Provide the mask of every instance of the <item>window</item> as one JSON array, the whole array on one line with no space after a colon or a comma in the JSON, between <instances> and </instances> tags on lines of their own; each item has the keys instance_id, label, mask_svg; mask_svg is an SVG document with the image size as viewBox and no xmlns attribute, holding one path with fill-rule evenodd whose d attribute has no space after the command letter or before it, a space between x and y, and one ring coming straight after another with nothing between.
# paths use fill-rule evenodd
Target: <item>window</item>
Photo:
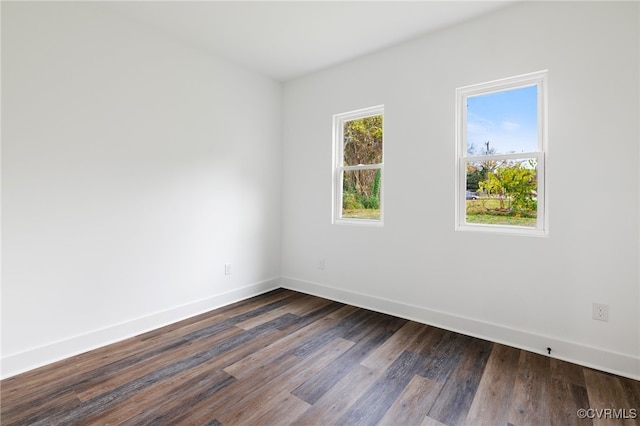
<instances>
[{"instance_id":1,"label":"window","mask_svg":"<svg viewBox=\"0 0 640 426\"><path fill-rule=\"evenodd\" d=\"M545 199L546 109L546 86L547 72L543 71L497 81L459 88L456 92L456 145L457 149L456 200L456 229L530 235L547 235L548 229L547 209Z\"/></svg>"},{"instance_id":2,"label":"window","mask_svg":"<svg viewBox=\"0 0 640 426\"><path fill-rule=\"evenodd\" d=\"M383 216L383 106L377 106L356 111L335 115L333 119L334 133L334 144L333 205L333 223L344 223L382 226Z\"/></svg>"}]
</instances>

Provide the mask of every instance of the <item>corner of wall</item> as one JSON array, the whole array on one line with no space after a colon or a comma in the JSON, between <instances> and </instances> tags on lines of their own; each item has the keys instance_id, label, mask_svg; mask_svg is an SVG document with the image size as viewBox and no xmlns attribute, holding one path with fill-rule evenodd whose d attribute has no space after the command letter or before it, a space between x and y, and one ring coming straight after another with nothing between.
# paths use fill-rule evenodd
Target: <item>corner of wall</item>
<instances>
[{"instance_id":1,"label":"corner of wall","mask_svg":"<svg viewBox=\"0 0 640 426\"><path fill-rule=\"evenodd\" d=\"M60 360L104 346L201 314L281 287L281 278L273 278L229 291L204 299L196 301L132 320L49 344L18 353L5 356L0 360L0 378L4 379Z\"/></svg>"}]
</instances>

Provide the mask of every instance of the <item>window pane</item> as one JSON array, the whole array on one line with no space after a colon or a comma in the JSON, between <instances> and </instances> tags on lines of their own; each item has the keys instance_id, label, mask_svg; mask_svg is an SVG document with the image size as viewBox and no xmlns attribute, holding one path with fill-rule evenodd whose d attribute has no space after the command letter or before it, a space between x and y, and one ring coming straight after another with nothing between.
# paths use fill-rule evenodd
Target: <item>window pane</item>
<instances>
[{"instance_id":1,"label":"window pane","mask_svg":"<svg viewBox=\"0 0 640 426\"><path fill-rule=\"evenodd\" d=\"M381 175L382 171L379 169L370 169L366 170L343 171L342 218L380 219L380 195Z\"/></svg>"},{"instance_id":2,"label":"window pane","mask_svg":"<svg viewBox=\"0 0 640 426\"><path fill-rule=\"evenodd\" d=\"M537 227L537 160L533 158L497 161L471 162L466 162L466 222L470 223Z\"/></svg>"},{"instance_id":3,"label":"window pane","mask_svg":"<svg viewBox=\"0 0 640 426\"><path fill-rule=\"evenodd\" d=\"M344 138L343 142L344 152L344 160L343 165L347 166L356 165L378 164L382 162L383 136L382 128L383 124L382 115L378 115L344 122Z\"/></svg>"},{"instance_id":4,"label":"window pane","mask_svg":"<svg viewBox=\"0 0 640 426\"><path fill-rule=\"evenodd\" d=\"M537 86L526 87L467 97L467 120L466 127L467 155L471 156L531 152L538 152L538 145Z\"/></svg>"}]
</instances>

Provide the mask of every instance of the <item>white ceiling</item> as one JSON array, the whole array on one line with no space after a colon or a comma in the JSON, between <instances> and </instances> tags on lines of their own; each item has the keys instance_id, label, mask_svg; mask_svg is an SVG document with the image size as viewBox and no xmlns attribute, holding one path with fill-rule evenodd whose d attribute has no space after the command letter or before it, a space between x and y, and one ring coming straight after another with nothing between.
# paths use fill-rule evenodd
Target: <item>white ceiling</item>
<instances>
[{"instance_id":1,"label":"white ceiling","mask_svg":"<svg viewBox=\"0 0 640 426\"><path fill-rule=\"evenodd\" d=\"M160 1L104 2L99 5L129 18L153 27L198 47L248 67L280 81L285 81L401 42L463 21L510 4L515 0L485 1L451 1L286 1Z\"/></svg>"}]
</instances>

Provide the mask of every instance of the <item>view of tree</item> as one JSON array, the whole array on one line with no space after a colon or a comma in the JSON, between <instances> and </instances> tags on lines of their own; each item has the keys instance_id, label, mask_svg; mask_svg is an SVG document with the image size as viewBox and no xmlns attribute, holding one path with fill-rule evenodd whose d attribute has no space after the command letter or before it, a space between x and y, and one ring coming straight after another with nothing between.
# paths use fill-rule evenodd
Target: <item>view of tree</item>
<instances>
[{"instance_id":1,"label":"view of tree","mask_svg":"<svg viewBox=\"0 0 640 426\"><path fill-rule=\"evenodd\" d=\"M382 115L376 115L346 122L344 128L344 165L375 164L382 162L382 144L383 142Z\"/></svg>"},{"instance_id":2,"label":"view of tree","mask_svg":"<svg viewBox=\"0 0 640 426\"><path fill-rule=\"evenodd\" d=\"M527 159L525 160L484 161L470 162L466 164L466 189L475 195L476 199L467 199L467 221L483 223L502 223L497 217L533 218L537 217L537 164L535 159ZM481 155L493 155L495 151L488 140L484 145ZM534 222L530 220L519 223L525 226L534 226ZM505 223L513 224L513 220L505 219ZM471 146L468 150L475 152L475 147Z\"/></svg>"},{"instance_id":3,"label":"view of tree","mask_svg":"<svg viewBox=\"0 0 640 426\"><path fill-rule=\"evenodd\" d=\"M496 161L484 161L475 165L467 163L466 167L467 175L467 190L474 192L479 191L479 183L487 178L489 173L494 171L497 166ZM488 141L483 144L484 146L480 155L491 155L495 154L495 149L490 146L490 141ZM468 155L474 155L476 148L472 143L467 149Z\"/></svg>"},{"instance_id":4,"label":"view of tree","mask_svg":"<svg viewBox=\"0 0 640 426\"><path fill-rule=\"evenodd\" d=\"M466 184L466 188L468 191L477 192L479 189L479 183L487 178L487 171L481 166L478 167L470 163L466 163L466 173L467 177Z\"/></svg>"},{"instance_id":5,"label":"view of tree","mask_svg":"<svg viewBox=\"0 0 640 426\"><path fill-rule=\"evenodd\" d=\"M344 126L344 137L343 154L345 166L378 164L382 162L383 136L382 115L376 115L346 122ZM343 215L345 214L344 210L360 210L365 209L378 210L378 212L367 213L366 217L379 215L381 170L377 169L367 169L365 170L345 171L343 175ZM343 217L361 217L361 212L353 212Z\"/></svg>"},{"instance_id":6,"label":"view of tree","mask_svg":"<svg viewBox=\"0 0 640 426\"><path fill-rule=\"evenodd\" d=\"M545 141L539 130L544 128L544 117L540 112L541 101L545 93L542 89L547 73L541 73L536 75L518 77L516 81L493 82L460 89L457 106L466 110L457 140L466 148L466 152L459 152L459 157L463 160L460 164L465 166L466 181L461 182L466 190L466 202L460 207L464 209L464 222L472 224L501 225L538 228L544 222L538 216L538 195L541 199L540 208L544 199L544 188L539 186L538 173L544 166L544 156L539 154L544 151Z\"/></svg>"},{"instance_id":7,"label":"view of tree","mask_svg":"<svg viewBox=\"0 0 640 426\"><path fill-rule=\"evenodd\" d=\"M497 195L500 202L500 208L504 209L508 212L520 213L535 212L537 206L534 199L537 187L536 171L535 167L536 165L534 160L529 160L525 161L506 161L499 165L492 173L488 173L486 180L479 182L479 189L487 193L488 196Z\"/></svg>"}]
</instances>

